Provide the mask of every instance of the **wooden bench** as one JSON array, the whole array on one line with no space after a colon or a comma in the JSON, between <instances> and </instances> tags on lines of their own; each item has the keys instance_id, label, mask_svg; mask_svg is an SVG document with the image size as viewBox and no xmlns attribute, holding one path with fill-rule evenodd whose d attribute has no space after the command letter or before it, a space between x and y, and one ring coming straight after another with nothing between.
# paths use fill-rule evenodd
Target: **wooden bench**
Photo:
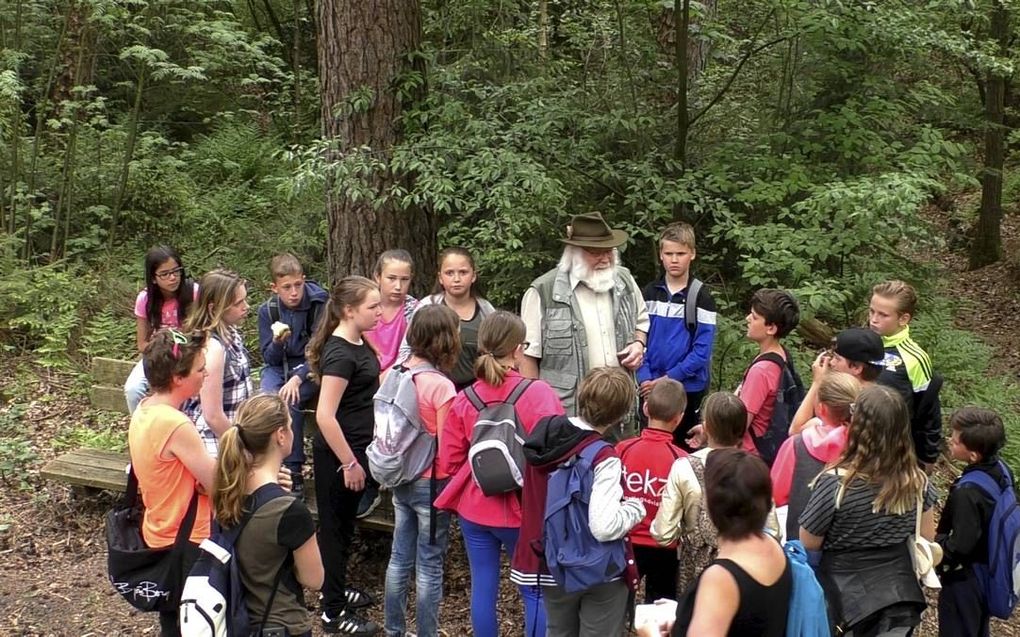
<instances>
[{"instance_id":1,"label":"wooden bench","mask_svg":"<svg viewBox=\"0 0 1020 637\"><path fill-rule=\"evenodd\" d=\"M129 461L128 453L89 448L82 448L65 453L47 463L39 473L43 478L68 484L86 490L103 490L123 492L127 483L126 468ZM93 377L95 384L91 387L90 397L93 408L124 414L128 413L123 391L123 385L134 364L129 361L97 357L93 359ZM387 532L393 532L393 515L392 504L388 496L384 494L383 500L373 514L366 518L358 520L359 525L366 528ZM314 490L314 480L305 479L305 501L313 515L317 518ZM314 412L305 411L305 436L310 437L316 432Z\"/></svg>"}]
</instances>

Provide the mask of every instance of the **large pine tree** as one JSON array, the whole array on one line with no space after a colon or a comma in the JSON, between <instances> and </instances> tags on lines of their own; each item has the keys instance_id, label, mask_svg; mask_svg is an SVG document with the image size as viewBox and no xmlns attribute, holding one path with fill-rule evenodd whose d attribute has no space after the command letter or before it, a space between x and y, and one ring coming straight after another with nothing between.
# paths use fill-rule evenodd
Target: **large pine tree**
<instances>
[{"instance_id":1,"label":"large pine tree","mask_svg":"<svg viewBox=\"0 0 1020 637\"><path fill-rule=\"evenodd\" d=\"M409 83L405 81L408 72L424 74L422 58L416 55L422 40L421 9L419 0L319 0L318 5L318 51L323 136L331 142L332 159L368 146L375 156L384 159L401 137L399 118L406 107L406 100L421 99L425 82ZM430 211L420 208L402 209L388 201L380 206L370 198L346 196L329 178L326 190L326 207L329 224L329 273L333 281L351 274L369 275L379 253L390 248L401 247L409 250L415 261L418 272L433 273L436 266L436 221ZM367 183L375 194L385 193L392 185L413 177L377 170ZM420 87L409 92L408 85ZM426 278L418 276L419 286Z\"/></svg>"}]
</instances>

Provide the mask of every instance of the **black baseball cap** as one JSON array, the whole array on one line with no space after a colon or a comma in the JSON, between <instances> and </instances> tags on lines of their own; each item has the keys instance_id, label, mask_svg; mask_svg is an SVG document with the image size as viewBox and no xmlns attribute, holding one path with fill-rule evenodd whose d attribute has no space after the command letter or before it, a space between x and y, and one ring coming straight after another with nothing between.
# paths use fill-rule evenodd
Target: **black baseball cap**
<instances>
[{"instance_id":1,"label":"black baseball cap","mask_svg":"<svg viewBox=\"0 0 1020 637\"><path fill-rule=\"evenodd\" d=\"M839 333L834 339L833 346L835 353L850 361L868 364L875 366L883 366L885 353L881 337L870 329L860 328L849 328Z\"/></svg>"}]
</instances>

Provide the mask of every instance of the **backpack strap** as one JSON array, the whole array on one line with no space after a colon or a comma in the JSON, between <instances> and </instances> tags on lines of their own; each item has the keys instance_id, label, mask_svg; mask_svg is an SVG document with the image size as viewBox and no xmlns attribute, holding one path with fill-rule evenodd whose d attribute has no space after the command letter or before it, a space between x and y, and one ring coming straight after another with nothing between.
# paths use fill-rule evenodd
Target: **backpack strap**
<instances>
[{"instance_id":1,"label":"backpack strap","mask_svg":"<svg viewBox=\"0 0 1020 637\"><path fill-rule=\"evenodd\" d=\"M523 378L510 393L504 402L512 406L514 406L528 388L532 384L533 380L528 378Z\"/></svg>"},{"instance_id":2,"label":"backpack strap","mask_svg":"<svg viewBox=\"0 0 1020 637\"><path fill-rule=\"evenodd\" d=\"M700 291L703 286L703 282L696 278L692 278L688 283L684 314L686 327L693 335L697 328L697 302Z\"/></svg>"},{"instance_id":3,"label":"backpack strap","mask_svg":"<svg viewBox=\"0 0 1020 637\"><path fill-rule=\"evenodd\" d=\"M463 391L464 395L475 409L480 412L486 407L486 403L482 401L473 384L466 387Z\"/></svg>"},{"instance_id":4,"label":"backpack strap","mask_svg":"<svg viewBox=\"0 0 1020 637\"><path fill-rule=\"evenodd\" d=\"M305 321L302 334L302 338L310 338L316 326L322 308L325 303L324 301L314 301L310 299L310 307L305 316Z\"/></svg>"},{"instance_id":5,"label":"backpack strap","mask_svg":"<svg viewBox=\"0 0 1020 637\"><path fill-rule=\"evenodd\" d=\"M273 323L280 322L281 318L279 300L278 294L273 294L268 301L268 308L270 319Z\"/></svg>"},{"instance_id":6,"label":"backpack strap","mask_svg":"<svg viewBox=\"0 0 1020 637\"><path fill-rule=\"evenodd\" d=\"M984 471L974 470L961 477L959 484L972 484L982 489L988 495L993 498L998 497L1003 490L1002 485ZM1008 478L1008 473L1003 474Z\"/></svg>"}]
</instances>

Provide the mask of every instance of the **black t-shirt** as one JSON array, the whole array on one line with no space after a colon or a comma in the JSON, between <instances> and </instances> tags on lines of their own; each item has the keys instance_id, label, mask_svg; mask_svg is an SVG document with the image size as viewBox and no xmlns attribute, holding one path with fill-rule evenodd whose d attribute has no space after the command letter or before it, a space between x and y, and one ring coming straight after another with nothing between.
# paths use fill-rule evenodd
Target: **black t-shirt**
<instances>
[{"instance_id":1,"label":"black t-shirt","mask_svg":"<svg viewBox=\"0 0 1020 637\"><path fill-rule=\"evenodd\" d=\"M376 354L364 341L360 344L354 344L338 336L330 335L324 345L320 361L321 375L338 377L347 380L348 384L340 400L336 416L349 446L353 449L364 450L372 440L374 425L373 398L379 387L380 366Z\"/></svg>"},{"instance_id":2,"label":"black t-shirt","mask_svg":"<svg viewBox=\"0 0 1020 637\"><path fill-rule=\"evenodd\" d=\"M460 354L450 375L451 379L459 390L475 381L474 365L478 356L478 334L482 316L478 303L476 302L474 315L466 321L461 318L459 331L461 346Z\"/></svg>"}]
</instances>

